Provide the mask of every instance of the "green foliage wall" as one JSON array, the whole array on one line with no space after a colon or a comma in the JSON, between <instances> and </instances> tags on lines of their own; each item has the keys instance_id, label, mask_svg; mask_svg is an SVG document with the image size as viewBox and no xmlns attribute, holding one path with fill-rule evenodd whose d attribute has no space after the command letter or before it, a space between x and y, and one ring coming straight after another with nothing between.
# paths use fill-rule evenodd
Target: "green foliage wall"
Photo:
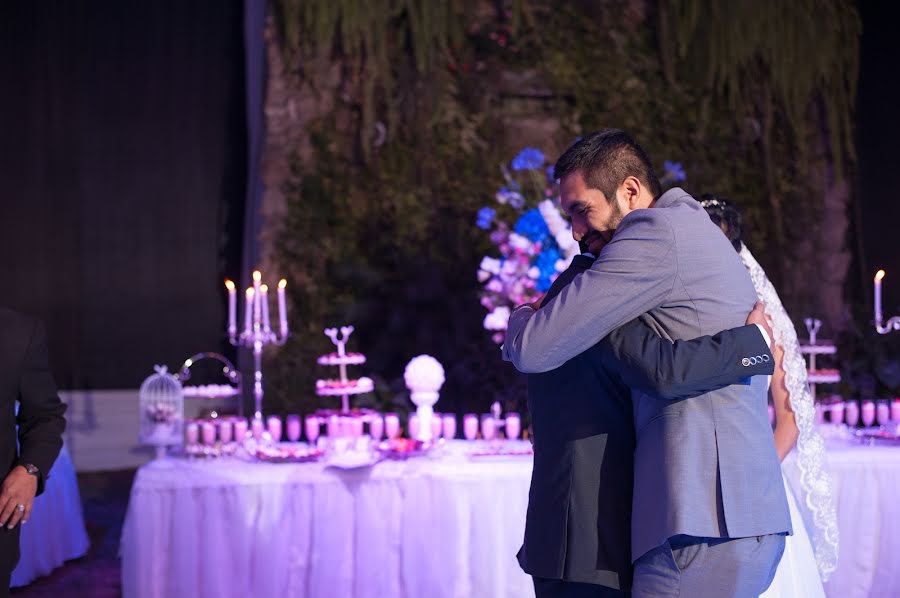
<instances>
[{"instance_id":1,"label":"green foliage wall","mask_svg":"<svg viewBox=\"0 0 900 598\"><path fill-rule=\"evenodd\" d=\"M827 154L834 178L840 178L853 161L851 121L859 24L852 6L846 1L797 2L775 32L766 29L782 12L783 3L736 3L757 8L729 11L713 0L573 2L522 1L513 3L412 0L336 0L327 3L280 0L273 5L286 61L302 79L305 62L323 54L344 66L340 88L317 90L340 98L333 111L319 116L311 130L313 155L296 159L291 178L284 182L289 212L278 247L282 268L289 273L293 305L303 324L274 362L273 393L284 409L307 409L323 404L312 396L313 380L330 373L313 365L315 355L331 350L321 328L350 322L357 327L350 348L368 353L369 361L358 374L375 374L379 406L405 405L401 368L415 354L432 353L448 367L448 381L437 410L484 411L495 398L522 409L523 379L499 360L499 352L480 325L485 312L478 303L477 263L491 249L485 233L474 226L476 210L490 204L502 180L499 168L527 142L555 156L580 133L611 125L631 131L661 168L663 160L681 161L688 174L688 191L724 193L744 207L748 243L779 284L781 254L792 238L783 223L803 226L804 214L814 213L818 199L804 175L812 154ZM817 64L798 64L795 59L809 48L790 49L778 35L788 35L797 45L819 43ZM809 117L816 105L826 106L822 119Z\"/></svg>"}]
</instances>

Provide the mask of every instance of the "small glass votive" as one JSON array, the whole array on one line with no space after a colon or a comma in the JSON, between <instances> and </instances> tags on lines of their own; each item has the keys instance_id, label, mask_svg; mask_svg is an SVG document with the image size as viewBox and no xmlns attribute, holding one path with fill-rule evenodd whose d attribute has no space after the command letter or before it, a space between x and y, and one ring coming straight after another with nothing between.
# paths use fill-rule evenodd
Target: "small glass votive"
<instances>
[{"instance_id":1,"label":"small glass votive","mask_svg":"<svg viewBox=\"0 0 900 598\"><path fill-rule=\"evenodd\" d=\"M433 413L431 419L431 431L432 439L436 440L436 439L440 438L442 429L442 414L438 413Z\"/></svg>"},{"instance_id":2,"label":"small glass votive","mask_svg":"<svg viewBox=\"0 0 900 598\"><path fill-rule=\"evenodd\" d=\"M843 423L844 419L844 403L842 402L832 403L830 410L830 422L833 424L839 424Z\"/></svg>"},{"instance_id":3,"label":"small glass votive","mask_svg":"<svg viewBox=\"0 0 900 598\"><path fill-rule=\"evenodd\" d=\"M243 442L247 434L248 428L248 424L247 419L243 417L238 417L234 422L234 438L236 442L241 443Z\"/></svg>"},{"instance_id":4,"label":"small glass votive","mask_svg":"<svg viewBox=\"0 0 900 598\"><path fill-rule=\"evenodd\" d=\"M282 422L280 417L273 415L268 418L267 423L267 430L271 437L273 442L280 442L282 435Z\"/></svg>"},{"instance_id":5,"label":"small glass votive","mask_svg":"<svg viewBox=\"0 0 900 598\"><path fill-rule=\"evenodd\" d=\"M399 416L395 413L386 413L384 419L385 433L390 440L396 439L400 434Z\"/></svg>"},{"instance_id":6,"label":"small glass votive","mask_svg":"<svg viewBox=\"0 0 900 598\"><path fill-rule=\"evenodd\" d=\"M380 415L376 414L371 416L369 423L369 433L371 438L376 441L380 441L382 439L384 432L384 419Z\"/></svg>"},{"instance_id":7,"label":"small glass votive","mask_svg":"<svg viewBox=\"0 0 900 598\"><path fill-rule=\"evenodd\" d=\"M295 414L289 414L286 419L286 436L289 442L298 442L301 436L301 419L299 415Z\"/></svg>"},{"instance_id":8,"label":"small glass votive","mask_svg":"<svg viewBox=\"0 0 900 598\"><path fill-rule=\"evenodd\" d=\"M190 422L185 425L185 441L187 445L196 445L199 441L199 426L197 422Z\"/></svg>"},{"instance_id":9,"label":"small glass votive","mask_svg":"<svg viewBox=\"0 0 900 598\"><path fill-rule=\"evenodd\" d=\"M505 421L505 428L507 439L512 440L518 440L521 433L521 419L519 413L507 413Z\"/></svg>"},{"instance_id":10,"label":"small glass votive","mask_svg":"<svg viewBox=\"0 0 900 598\"><path fill-rule=\"evenodd\" d=\"M231 420L223 419L219 422L218 434L220 441L224 444L232 443L233 437L233 423Z\"/></svg>"},{"instance_id":11,"label":"small glass votive","mask_svg":"<svg viewBox=\"0 0 900 598\"><path fill-rule=\"evenodd\" d=\"M447 440L451 440L455 438L457 425L456 416L453 414L444 414L442 417L442 429L443 437Z\"/></svg>"},{"instance_id":12,"label":"small glass votive","mask_svg":"<svg viewBox=\"0 0 900 598\"><path fill-rule=\"evenodd\" d=\"M313 415L306 416L305 425L305 429L306 437L310 445L315 445L316 441L320 433L320 421L318 416Z\"/></svg>"},{"instance_id":13,"label":"small glass votive","mask_svg":"<svg viewBox=\"0 0 900 598\"><path fill-rule=\"evenodd\" d=\"M894 398L891 403L890 410L891 420L895 422L900 422L900 398Z\"/></svg>"},{"instance_id":14,"label":"small glass votive","mask_svg":"<svg viewBox=\"0 0 900 598\"><path fill-rule=\"evenodd\" d=\"M889 423L890 419L890 408L888 402L885 400L881 400L876 403L876 420L879 425L885 425Z\"/></svg>"},{"instance_id":15,"label":"small glass votive","mask_svg":"<svg viewBox=\"0 0 900 598\"><path fill-rule=\"evenodd\" d=\"M848 426L853 427L858 426L860 415L859 403L855 400L849 400L844 402L844 410L845 422Z\"/></svg>"},{"instance_id":16,"label":"small glass votive","mask_svg":"<svg viewBox=\"0 0 900 598\"><path fill-rule=\"evenodd\" d=\"M479 420L476 414L469 413L464 415L464 421L463 430L465 439L472 441L476 439L478 435L479 424Z\"/></svg>"},{"instance_id":17,"label":"small glass votive","mask_svg":"<svg viewBox=\"0 0 900 598\"><path fill-rule=\"evenodd\" d=\"M483 439L487 441L495 440L496 432L496 427L493 415L489 414L482 414L481 419L481 434Z\"/></svg>"},{"instance_id":18,"label":"small glass votive","mask_svg":"<svg viewBox=\"0 0 900 598\"><path fill-rule=\"evenodd\" d=\"M410 414L408 418L408 434L410 439L419 439L419 419L417 414Z\"/></svg>"},{"instance_id":19,"label":"small glass votive","mask_svg":"<svg viewBox=\"0 0 900 598\"><path fill-rule=\"evenodd\" d=\"M867 427L872 426L875 420L875 403L871 400L864 400L861 407L861 418L863 425Z\"/></svg>"},{"instance_id":20,"label":"small glass votive","mask_svg":"<svg viewBox=\"0 0 900 598\"><path fill-rule=\"evenodd\" d=\"M254 417L250 425L252 437L258 441L262 438L264 430L264 424L262 419L258 417Z\"/></svg>"},{"instance_id":21,"label":"small glass votive","mask_svg":"<svg viewBox=\"0 0 900 598\"><path fill-rule=\"evenodd\" d=\"M207 421L202 423L201 430L201 435L202 441L204 445L211 445L215 444L216 436L216 428L214 422Z\"/></svg>"}]
</instances>

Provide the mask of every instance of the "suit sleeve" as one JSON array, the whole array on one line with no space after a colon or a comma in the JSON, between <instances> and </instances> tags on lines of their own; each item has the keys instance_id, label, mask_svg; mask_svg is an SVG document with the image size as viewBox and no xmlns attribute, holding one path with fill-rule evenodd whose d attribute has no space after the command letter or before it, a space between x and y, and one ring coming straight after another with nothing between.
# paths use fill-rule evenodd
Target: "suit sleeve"
<instances>
[{"instance_id":1,"label":"suit sleeve","mask_svg":"<svg viewBox=\"0 0 900 598\"><path fill-rule=\"evenodd\" d=\"M555 297L548 301L537 311L527 307L519 308L511 315L503 350L503 359L512 362L519 371L526 373L545 372L556 368L593 346L617 327L662 304L670 293L677 275L674 234L662 207L636 210L624 218L613 238L590 268L576 277Z\"/></svg>"},{"instance_id":2,"label":"suit sleeve","mask_svg":"<svg viewBox=\"0 0 900 598\"><path fill-rule=\"evenodd\" d=\"M66 424L64 416L67 407L58 396L56 387L49 368L46 337L43 325L36 321L23 363L18 398L20 405L17 421L20 449L19 464L32 463L41 470L37 493L42 492L49 472L62 446L62 436Z\"/></svg>"},{"instance_id":3,"label":"suit sleeve","mask_svg":"<svg viewBox=\"0 0 900 598\"><path fill-rule=\"evenodd\" d=\"M723 331L715 335L673 342L658 336L649 326L636 319L624 325L609 335L608 343L604 343L604 350L612 352L613 362L618 364L618 372L624 382L634 390L665 400L678 400L697 396L740 382L752 375L771 375L774 371L774 358L758 326L750 325Z\"/></svg>"}]
</instances>

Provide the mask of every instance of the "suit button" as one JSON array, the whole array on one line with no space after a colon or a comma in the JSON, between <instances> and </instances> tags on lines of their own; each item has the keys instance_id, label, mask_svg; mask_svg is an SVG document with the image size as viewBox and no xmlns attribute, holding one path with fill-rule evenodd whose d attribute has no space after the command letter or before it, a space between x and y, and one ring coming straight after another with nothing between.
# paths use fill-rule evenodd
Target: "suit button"
<instances>
[{"instance_id":1,"label":"suit button","mask_svg":"<svg viewBox=\"0 0 900 598\"><path fill-rule=\"evenodd\" d=\"M766 355L763 355L762 358L764 363L768 363L770 361L770 357L767 353Z\"/></svg>"},{"instance_id":2,"label":"suit button","mask_svg":"<svg viewBox=\"0 0 900 598\"><path fill-rule=\"evenodd\" d=\"M755 357L750 357L749 360L751 365L757 365L757 358Z\"/></svg>"},{"instance_id":3,"label":"suit button","mask_svg":"<svg viewBox=\"0 0 900 598\"><path fill-rule=\"evenodd\" d=\"M750 364L750 359L745 357L745 358L742 359L742 364L744 367L748 367Z\"/></svg>"}]
</instances>

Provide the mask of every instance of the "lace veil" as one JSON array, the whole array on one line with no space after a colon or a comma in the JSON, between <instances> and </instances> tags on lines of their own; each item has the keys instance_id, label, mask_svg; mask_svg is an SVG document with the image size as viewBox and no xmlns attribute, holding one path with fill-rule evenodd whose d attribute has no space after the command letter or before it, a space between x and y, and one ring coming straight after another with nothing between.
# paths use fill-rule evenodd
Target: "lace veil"
<instances>
[{"instance_id":1,"label":"lace veil","mask_svg":"<svg viewBox=\"0 0 900 598\"><path fill-rule=\"evenodd\" d=\"M813 526L810 534L820 575L824 582L836 568L839 538L834 501L833 482L824 462L825 450L824 441L816 429L813 399L809 392L806 363L800 352L799 343L794 326L766 274L747 248L741 244L740 256L750 275L759 298L764 302L766 314L771 320L775 341L784 351L783 364L786 385L799 432L797 447L797 462L800 472L802 501L809 510Z\"/></svg>"}]
</instances>

